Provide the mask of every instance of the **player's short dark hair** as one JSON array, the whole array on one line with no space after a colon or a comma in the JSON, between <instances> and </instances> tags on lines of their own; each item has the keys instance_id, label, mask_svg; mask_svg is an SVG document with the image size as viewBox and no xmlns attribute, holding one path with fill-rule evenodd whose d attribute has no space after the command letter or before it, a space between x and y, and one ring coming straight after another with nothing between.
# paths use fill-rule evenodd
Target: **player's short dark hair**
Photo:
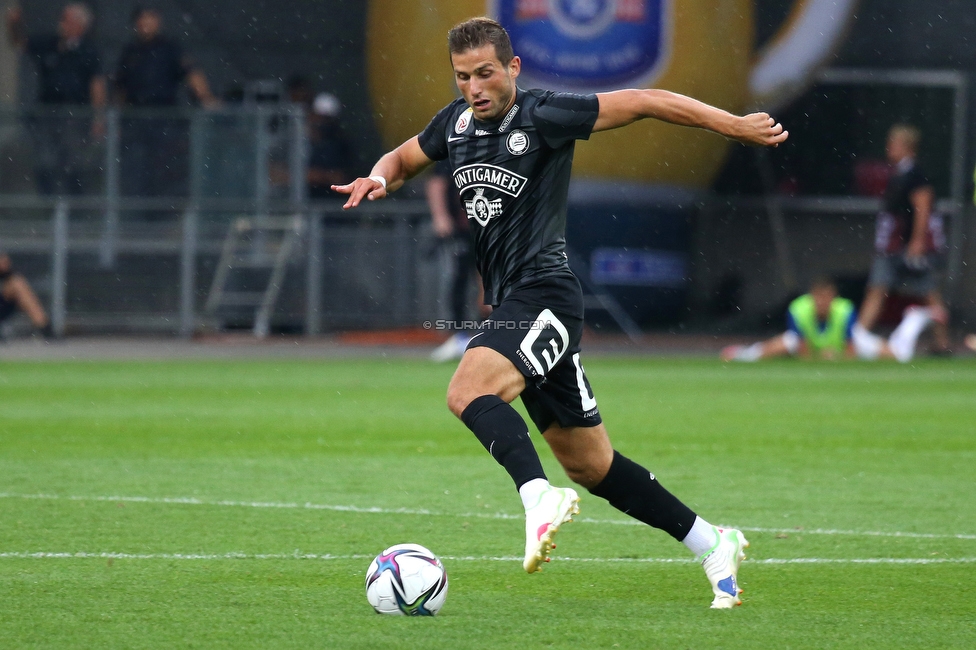
<instances>
[{"instance_id":1,"label":"player's short dark hair","mask_svg":"<svg viewBox=\"0 0 976 650\"><path fill-rule=\"evenodd\" d=\"M482 47L489 44L493 45L497 56L502 65L507 66L514 57L514 53L509 35L502 25L495 20L485 17L476 17L457 24L448 33L449 52L451 55Z\"/></svg>"}]
</instances>

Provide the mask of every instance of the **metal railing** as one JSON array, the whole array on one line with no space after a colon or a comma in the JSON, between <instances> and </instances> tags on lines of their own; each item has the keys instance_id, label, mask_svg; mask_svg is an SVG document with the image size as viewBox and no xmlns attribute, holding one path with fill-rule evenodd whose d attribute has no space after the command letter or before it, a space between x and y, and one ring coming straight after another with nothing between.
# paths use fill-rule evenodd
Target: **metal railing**
<instances>
[{"instance_id":1,"label":"metal railing","mask_svg":"<svg viewBox=\"0 0 976 650\"><path fill-rule=\"evenodd\" d=\"M107 234L99 214L109 206L103 197L0 196L0 211L30 216L2 221L3 249L29 264L31 278L45 278L40 284L50 311L53 331L60 337L66 330L163 331L189 337L200 330L220 327L202 314L226 234L236 216L285 215L302 219L304 236L289 265L287 296L277 311L277 321L315 336L325 328L399 326L416 323L436 313L436 297L428 289L436 285L434 269L426 253L433 244L426 202L404 199L365 205L353 212L343 211L339 201L305 203L299 210L289 201L266 202L259 213L253 200L225 199L156 199L120 200L118 207L124 217L153 213L152 222L141 216L119 219L111 243L117 266L107 269L101 266Z\"/></svg>"},{"instance_id":2,"label":"metal railing","mask_svg":"<svg viewBox=\"0 0 976 650\"><path fill-rule=\"evenodd\" d=\"M247 104L213 109L109 109L97 114L87 107L34 107L0 112L0 161L0 211L0 245L18 260L50 306L53 330L59 335L70 329L166 331L186 336L211 325L201 313L222 243L234 218L298 217L305 222L301 244L292 256L284 282L290 286L279 301L277 320L313 335L329 327L402 325L437 311L425 289L434 282L425 253L431 246L426 203L417 200L384 201L381 206L367 205L345 214L339 201L309 201L306 173L311 145L309 123L302 106L286 104Z\"/></svg>"}]
</instances>

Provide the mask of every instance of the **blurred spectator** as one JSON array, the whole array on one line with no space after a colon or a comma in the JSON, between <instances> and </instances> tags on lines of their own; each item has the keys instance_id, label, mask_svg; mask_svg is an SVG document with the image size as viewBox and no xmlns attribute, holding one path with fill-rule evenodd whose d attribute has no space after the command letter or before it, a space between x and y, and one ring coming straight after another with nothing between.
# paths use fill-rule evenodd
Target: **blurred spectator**
<instances>
[{"instance_id":1,"label":"blurred spectator","mask_svg":"<svg viewBox=\"0 0 976 650\"><path fill-rule=\"evenodd\" d=\"M14 270L11 259L8 254L0 252L0 323L6 321L18 310L24 312L30 320L33 326L47 337L51 337L51 330L48 317L38 298L25 278Z\"/></svg>"},{"instance_id":2,"label":"blurred spectator","mask_svg":"<svg viewBox=\"0 0 976 650\"><path fill-rule=\"evenodd\" d=\"M185 83L195 101L206 107L216 106L219 102L211 91L205 75L183 52L180 46L162 34L163 21L159 11L151 7L139 7L133 11L131 21L135 36L123 49L113 80L116 101L123 106L139 108L170 108L176 106L181 86ZM187 169L187 120L171 116L150 114L128 115L122 124L123 192L128 195L145 196L177 195L184 192Z\"/></svg>"},{"instance_id":3,"label":"blurred spectator","mask_svg":"<svg viewBox=\"0 0 976 650\"><path fill-rule=\"evenodd\" d=\"M288 101L294 104L299 104L306 108L306 110L310 110L313 104L315 95L308 78L300 74L295 74L288 78L286 82L286 89Z\"/></svg>"},{"instance_id":4,"label":"blurred spectator","mask_svg":"<svg viewBox=\"0 0 976 650\"><path fill-rule=\"evenodd\" d=\"M452 336L432 352L431 360L440 362L461 358L474 330L465 327L469 314L469 290L472 279L475 275L475 261L470 239L468 216L454 184L452 169L448 160L437 162L426 179L425 193L431 214L433 231L438 239L437 247L442 277L439 288L440 297L449 304Z\"/></svg>"},{"instance_id":5,"label":"blurred spectator","mask_svg":"<svg viewBox=\"0 0 976 650\"><path fill-rule=\"evenodd\" d=\"M195 100L204 106L211 107L220 103L211 91L205 75L183 52L180 46L162 34L163 21L159 11L151 7L141 7L133 10L131 23L136 36L123 49L114 78L115 89L120 103L129 106L176 106L180 85L185 82Z\"/></svg>"},{"instance_id":6,"label":"blurred spectator","mask_svg":"<svg viewBox=\"0 0 976 650\"><path fill-rule=\"evenodd\" d=\"M857 325L867 332L876 324L889 293L896 291L911 296L921 297L934 313L942 315L946 313L939 290L936 268L937 254L937 240L942 236L933 214L935 195L933 188L916 161L916 153L921 138L917 128L907 125L895 125L890 129L886 147L886 155L892 171L882 198L882 211L877 218L875 240L876 251ZM936 341L936 352L946 352L949 348L948 334L944 317L933 327Z\"/></svg>"},{"instance_id":7,"label":"blurred spectator","mask_svg":"<svg viewBox=\"0 0 976 650\"><path fill-rule=\"evenodd\" d=\"M345 184L353 179L350 169L353 163L351 147L342 131L339 119L341 112L341 104L337 96L327 93L320 93L313 99L308 116L308 128L309 144L307 178L309 197L313 199L329 198L337 196L331 189L332 185Z\"/></svg>"},{"instance_id":8,"label":"blurred spectator","mask_svg":"<svg viewBox=\"0 0 976 650\"><path fill-rule=\"evenodd\" d=\"M39 78L38 91L39 110L32 117L29 126L35 141L35 171L38 190L45 194L78 194L84 189L82 179L92 142L104 135L104 124L98 111L106 105L106 85L98 52L88 35L93 19L91 11L84 3L69 3L64 6L55 32L27 36L20 7L12 7L7 14L7 25L10 42L20 51L27 54L36 66ZM96 110L95 120L59 109L80 105L89 105Z\"/></svg>"}]
</instances>

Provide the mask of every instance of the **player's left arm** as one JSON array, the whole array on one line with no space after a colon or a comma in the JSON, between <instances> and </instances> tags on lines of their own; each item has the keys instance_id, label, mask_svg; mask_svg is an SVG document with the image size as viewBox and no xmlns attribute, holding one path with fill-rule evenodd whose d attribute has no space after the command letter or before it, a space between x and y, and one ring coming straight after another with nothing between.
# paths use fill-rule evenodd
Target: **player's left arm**
<instances>
[{"instance_id":1,"label":"player's left arm","mask_svg":"<svg viewBox=\"0 0 976 650\"><path fill-rule=\"evenodd\" d=\"M910 201L913 208L913 226L912 235L907 247L907 253L909 257L923 257L926 252L929 221L935 200L934 191L931 185L924 185L914 190L910 195Z\"/></svg>"},{"instance_id":2,"label":"player's left arm","mask_svg":"<svg viewBox=\"0 0 976 650\"><path fill-rule=\"evenodd\" d=\"M641 119L651 118L679 125L706 129L746 144L776 146L787 139L789 133L765 112L760 112L738 116L686 96L659 89L629 89L597 94L600 112L593 128L594 132L622 127Z\"/></svg>"}]
</instances>

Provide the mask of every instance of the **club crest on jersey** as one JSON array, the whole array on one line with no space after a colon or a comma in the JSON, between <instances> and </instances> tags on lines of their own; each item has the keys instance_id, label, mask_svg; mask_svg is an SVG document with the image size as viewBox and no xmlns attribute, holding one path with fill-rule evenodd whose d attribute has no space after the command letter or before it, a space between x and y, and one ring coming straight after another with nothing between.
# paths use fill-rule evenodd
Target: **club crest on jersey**
<instances>
[{"instance_id":1,"label":"club crest on jersey","mask_svg":"<svg viewBox=\"0 0 976 650\"><path fill-rule=\"evenodd\" d=\"M457 168L454 173L454 181L459 193L462 194L467 190L475 188L490 188L501 192L513 197L518 197L525 186L528 179L503 167L481 163L467 165Z\"/></svg>"},{"instance_id":2,"label":"club crest on jersey","mask_svg":"<svg viewBox=\"0 0 976 650\"><path fill-rule=\"evenodd\" d=\"M513 45L522 62L522 74L530 83L556 89L596 91L630 85L650 85L666 66L669 53L673 23L671 6L674 0L494 0L492 7L494 16L509 32Z\"/></svg>"},{"instance_id":3,"label":"club crest on jersey","mask_svg":"<svg viewBox=\"0 0 976 650\"><path fill-rule=\"evenodd\" d=\"M484 228L492 218L499 216L503 211L501 198L490 200L484 197L484 188L479 188L475 190L475 196L470 200L465 202L465 208L469 219L473 219L479 223Z\"/></svg>"},{"instance_id":4,"label":"club crest on jersey","mask_svg":"<svg viewBox=\"0 0 976 650\"><path fill-rule=\"evenodd\" d=\"M506 141L507 148L510 153L514 155L522 155L529 149L529 139L526 133L517 129L510 133Z\"/></svg>"},{"instance_id":5,"label":"club crest on jersey","mask_svg":"<svg viewBox=\"0 0 976 650\"><path fill-rule=\"evenodd\" d=\"M471 121L473 113L473 108L468 108L457 118L454 131L458 134L463 134L467 129Z\"/></svg>"}]
</instances>

